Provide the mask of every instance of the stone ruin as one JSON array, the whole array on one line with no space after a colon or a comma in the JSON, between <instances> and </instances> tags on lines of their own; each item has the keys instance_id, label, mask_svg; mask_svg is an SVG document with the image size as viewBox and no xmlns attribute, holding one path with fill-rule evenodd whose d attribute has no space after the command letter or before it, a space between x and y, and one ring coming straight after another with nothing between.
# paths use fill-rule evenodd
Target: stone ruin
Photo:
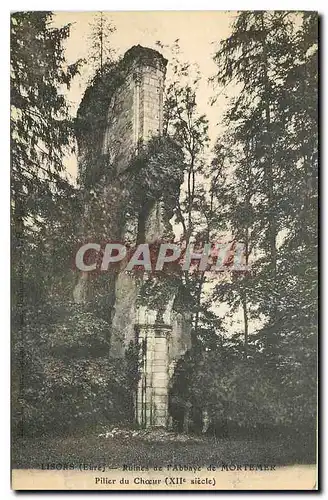
<instances>
[{"instance_id":1,"label":"stone ruin","mask_svg":"<svg viewBox=\"0 0 328 500\"><path fill-rule=\"evenodd\" d=\"M169 222L173 212L164 195L153 203L145 203L139 214L121 219L130 193L121 179L131 160L136 154L141 144L146 144L153 136L161 136L163 129L163 99L167 60L157 51L137 45L127 51L118 65L121 71L116 68L102 75L91 89L87 89L78 112L78 119L81 125L77 131L79 176L89 175L103 159L107 159L102 164L112 169L102 186L102 190L106 213L104 233L108 240L152 243L161 240L172 228ZM132 341L142 345L141 375L135 401L135 420L142 427L166 427L170 425L169 404L169 388L176 363L190 346L190 324L185 314L173 310L174 295L158 311L137 302L141 283L133 274L122 271L109 278L109 294L111 298L110 319L111 326L110 343L110 355L120 359ZM86 273L81 273L75 288L74 297L76 302L83 302L90 291ZM93 125L86 119L95 106L100 106L98 121ZM101 87L106 99L101 104L96 100L97 88ZM85 220L93 216L92 206L85 206ZM91 237L92 232L85 225L82 230L84 237ZM97 180L91 176L90 188ZM179 195L180 184L174 187Z\"/></svg>"}]
</instances>

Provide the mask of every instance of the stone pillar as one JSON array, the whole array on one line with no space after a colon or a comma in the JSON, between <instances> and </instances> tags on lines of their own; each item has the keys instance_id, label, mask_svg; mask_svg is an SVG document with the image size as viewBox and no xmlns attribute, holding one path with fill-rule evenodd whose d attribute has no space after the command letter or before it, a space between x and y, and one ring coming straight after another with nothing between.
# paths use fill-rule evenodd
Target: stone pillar
<instances>
[{"instance_id":1,"label":"stone pillar","mask_svg":"<svg viewBox=\"0 0 328 500\"><path fill-rule=\"evenodd\" d=\"M154 348L153 371L153 404L154 408L152 425L165 427L167 425L168 417L168 395L169 377L168 354L168 344L169 336L171 333L171 328L163 324L154 326L155 342Z\"/></svg>"},{"instance_id":2,"label":"stone pillar","mask_svg":"<svg viewBox=\"0 0 328 500\"><path fill-rule=\"evenodd\" d=\"M163 127L163 95L167 61L159 52L139 45L128 50L119 64L125 76L124 80L118 87L111 96L107 113L107 124L102 139L102 154L109 155L110 163L114 164L117 172L121 174L129 165L130 159L136 151L139 141L146 143L150 137L161 135Z\"/></svg>"},{"instance_id":3,"label":"stone pillar","mask_svg":"<svg viewBox=\"0 0 328 500\"><path fill-rule=\"evenodd\" d=\"M134 116L133 123L134 143L137 144L139 140L146 142L153 136L157 136L162 133L163 125L163 102L164 84L166 69L166 63L154 53L151 58L144 56L136 59L133 65L133 85L134 89L133 96L133 114Z\"/></svg>"},{"instance_id":4,"label":"stone pillar","mask_svg":"<svg viewBox=\"0 0 328 500\"><path fill-rule=\"evenodd\" d=\"M159 323L138 325L138 341L141 347L141 380L140 378L137 394L136 411L137 423L142 427L166 427L168 420L168 397L169 375L168 353L169 337L171 333L171 327L165 324Z\"/></svg>"},{"instance_id":5,"label":"stone pillar","mask_svg":"<svg viewBox=\"0 0 328 500\"><path fill-rule=\"evenodd\" d=\"M163 113L163 92L167 61L156 51L136 45L126 53L123 60L126 67L126 78L123 84L117 89L112 97L107 116L107 128L103 148L108 154L111 149L117 149L116 164L117 171L121 173L129 164L129 160L136 150L140 141L144 143L152 136L158 135L162 129ZM124 355L125 348L134 337L134 332L136 309L136 302L139 286L132 273L120 272L116 278L115 291L115 304L112 318L111 353L114 357L120 357ZM162 227L156 219L156 223L150 224L152 227L146 235L146 242L152 242L160 236ZM134 224L135 241L128 241L132 244L138 241L137 219ZM126 228L122 228L122 241L126 242L125 237Z\"/></svg>"},{"instance_id":6,"label":"stone pillar","mask_svg":"<svg viewBox=\"0 0 328 500\"><path fill-rule=\"evenodd\" d=\"M172 229L169 223L170 218L163 192L163 198L144 207L145 213L139 214L125 225L120 223L120 216L125 208L129 194L121 183L122 175L131 164L131 160L136 153L140 143L146 144L151 137L161 135L163 128L163 95L167 61L159 52L139 45L131 48L111 72L104 74L104 79L108 79L108 95L106 95L106 119L100 120L96 117L90 122L94 105L101 109L105 108L105 102L97 93L95 86L90 87L83 98L78 113L78 132L77 136L80 174L85 173L86 169L94 169L94 158L100 158L109 170L106 184L103 188L103 198L108 215L106 224L92 225L91 235L99 230L99 240L103 238L104 226L106 234L105 238L112 241L130 242L132 246L138 242L152 242L165 239ZM111 356L119 358L124 356L125 350L135 335L135 330L139 331L139 341L143 347L143 368L136 401L137 405L136 416L139 423L144 426L166 426L168 418L169 368L186 351L188 333L181 321L177 320L171 312L173 299L167 305L165 315L161 304L160 311L147 311L147 317L140 318L137 301L140 288L140 284L132 273L120 272L112 278L110 294L112 301L109 312L111 323ZM89 283L86 275L82 276L73 296L77 302L83 302L88 294ZM86 221L93 219L92 206L86 207L85 216ZM138 219L141 214L144 222L143 235L138 224ZM101 96L106 86L106 80L98 81L102 86ZM104 176L100 182L106 182Z\"/></svg>"}]
</instances>

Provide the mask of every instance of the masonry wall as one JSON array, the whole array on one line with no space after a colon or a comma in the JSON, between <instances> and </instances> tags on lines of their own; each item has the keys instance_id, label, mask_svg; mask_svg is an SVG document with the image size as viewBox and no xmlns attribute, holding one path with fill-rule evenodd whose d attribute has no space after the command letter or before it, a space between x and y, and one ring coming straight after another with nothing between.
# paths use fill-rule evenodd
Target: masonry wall
<instances>
[{"instance_id":1,"label":"masonry wall","mask_svg":"<svg viewBox=\"0 0 328 500\"><path fill-rule=\"evenodd\" d=\"M166 66L165 60L154 51L151 55L143 55L143 51L128 67L125 81L117 90L111 98L107 115L107 127L104 138L103 153L109 154L119 174L127 167L131 155L136 151L139 141L146 141L153 136L161 135L163 126L163 94Z\"/></svg>"},{"instance_id":2,"label":"masonry wall","mask_svg":"<svg viewBox=\"0 0 328 500\"><path fill-rule=\"evenodd\" d=\"M145 140L149 139L152 135L158 135L162 133L163 121L163 97L164 75L162 69L149 66L144 66L139 74L140 76L140 124L139 137Z\"/></svg>"}]
</instances>

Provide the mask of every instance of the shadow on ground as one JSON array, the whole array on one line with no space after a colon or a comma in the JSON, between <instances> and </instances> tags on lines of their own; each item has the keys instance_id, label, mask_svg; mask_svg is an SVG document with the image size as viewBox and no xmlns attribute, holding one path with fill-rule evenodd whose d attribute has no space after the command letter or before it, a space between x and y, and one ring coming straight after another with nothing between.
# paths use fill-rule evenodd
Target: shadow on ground
<instances>
[{"instance_id":1,"label":"shadow on ground","mask_svg":"<svg viewBox=\"0 0 328 500\"><path fill-rule=\"evenodd\" d=\"M283 465L315 463L315 446L301 436L296 440L282 439L268 439L264 437L245 439L240 439L191 436L180 434L176 434L162 430L150 431L124 431L115 428L108 431L100 433L91 432L82 436L26 438L17 438L12 445L12 468L48 468L61 470L64 466L79 468L81 463L92 466L103 465L114 468L126 466L148 467L172 465L193 466L201 466L229 464L266 464Z\"/></svg>"}]
</instances>

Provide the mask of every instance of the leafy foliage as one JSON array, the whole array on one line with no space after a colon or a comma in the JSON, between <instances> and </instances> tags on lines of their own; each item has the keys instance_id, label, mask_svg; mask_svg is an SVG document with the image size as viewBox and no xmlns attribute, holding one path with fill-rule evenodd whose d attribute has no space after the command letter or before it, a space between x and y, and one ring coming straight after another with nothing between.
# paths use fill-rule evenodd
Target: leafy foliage
<instances>
[{"instance_id":1,"label":"leafy foliage","mask_svg":"<svg viewBox=\"0 0 328 500\"><path fill-rule=\"evenodd\" d=\"M53 432L62 433L97 425L120 421L129 422L133 413L133 390L138 380L138 371L133 371L137 354L128 349L125 360L114 360L109 357L109 343L107 337L110 326L104 321L72 304L65 307L60 303L56 306L52 303L39 310L37 317L34 311L27 312L24 326L14 339L13 360L15 365L24 351L24 387L22 392L17 380L13 380L13 400L19 409L14 415L14 431L27 435Z\"/></svg>"},{"instance_id":2,"label":"leafy foliage","mask_svg":"<svg viewBox=\"0 0 328 500\"><path fill-rule=\"evenodd\" d=\"M133 158L127 170L127 175L131 193L132 203L140 207L147 200L157 200L165 193L167 206L176 205L179 192L179 188L183 180L183 175L185 167L184 158L180 147L170 137L154 137L145 145L141 147L136 158Z\"/></svg>"},{"instance_id":3,"label":"leafy foliage","mask_svg":"<svg viewBox=\"0 0 328 500\"><path fill-rule=\"evenodd\" d=\"M61 427L60 431L92 421L96 412L104 413L106 422L119 400L117 385L122 386L124 368L115 366L108 358L108 341L104 335L108 330L108 324L87 312L67 310L68 299L72 293L73 278L71 270L71 263L81 208L77 191L64 177L63 159L66 152L71 149L73 142L73 126L61 87L68 86L78 69L79 63L67 67L63 52L63 44L69 35L69 26L58 29L52 27L52 15L48 12L22 12L13 14L11 19L12 41L11 63L12 93L11 133L12 137L12 265L13 314L12 329L13 409L14 431L21 433L42 432ZM112 390L113 398L108 397Z\"/></svg>"},{"instance_id":4,"label":"leafy foliage","mask_svg":"<svg viewBox=\"0 0 328 500\"><path fill-rule=\"evenodd\" d=\"M242 318L243 331L229 337L223 336L221 344L195 349L189 353L172 390L175 398L181 393L183 397L179 404L208 409L214 427L227 426L231 428L286 428L313 435L316 426L317 370L317 136L317 15L313 13L263 12L242 12L237 15L230 36L221 42L214 59L219 69L214 79L221 88L234 87L235 97L231 98L225 118L226 134L218 139L209 171L210 178L217 176L213 194L223 216L221 228L246 246L246 263L252 263L252 271L220 281L213 289L212 300L224 302L227 308L226 316Z\"/></svg>"}]
</instances>

